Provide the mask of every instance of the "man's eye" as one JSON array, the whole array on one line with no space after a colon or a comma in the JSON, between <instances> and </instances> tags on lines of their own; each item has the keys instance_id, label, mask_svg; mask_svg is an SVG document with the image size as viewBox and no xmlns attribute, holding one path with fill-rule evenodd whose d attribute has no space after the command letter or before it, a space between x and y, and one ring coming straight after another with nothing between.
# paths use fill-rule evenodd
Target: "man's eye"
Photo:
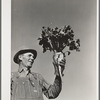
<instances>
[{"instance_id":1,"label":"man's eye","mask_svg":"<svg viewBox=\"0 0 100 100\"><path fill-rule=\"evenodd\" d=\"M30 57L33 55L28 55Z\"/></svg>"},{"instance_id":2,"label":"man's eye","mask_svg":"<svg viewBox=\"0 0 100 100\"><path fill-rule=\"evenodd\" d=\"M30 55L29 56L29 57L33 57L34 59L34 56Z\"/></svg>"}]
</instances>

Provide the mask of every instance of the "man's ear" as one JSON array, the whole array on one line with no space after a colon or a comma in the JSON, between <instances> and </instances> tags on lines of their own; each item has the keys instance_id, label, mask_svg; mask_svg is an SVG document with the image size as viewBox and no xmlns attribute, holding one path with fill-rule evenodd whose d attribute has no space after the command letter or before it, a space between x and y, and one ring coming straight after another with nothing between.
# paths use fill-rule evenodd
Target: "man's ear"
<instances>
[{"instance_id":1,"label":"man's ear","mask_svg":"<svg viewBox=\"0 0 100 100\"><path fill-rule=\"evenodd\" d=\"M20 54L18 57L19 60L22 60L23 58L22 54L21 56Z\"/></svg>"}]
</instances>

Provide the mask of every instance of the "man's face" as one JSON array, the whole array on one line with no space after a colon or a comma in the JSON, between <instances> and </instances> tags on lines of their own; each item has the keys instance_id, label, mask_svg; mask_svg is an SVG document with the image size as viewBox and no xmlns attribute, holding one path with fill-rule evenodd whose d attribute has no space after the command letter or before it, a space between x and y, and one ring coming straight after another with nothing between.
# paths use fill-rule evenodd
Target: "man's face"
<instances>
[{"instance_id":1,"label":"man's face","mask_svg":"<svg viewBox=\"0 0 100 100\"><path fill-rule=\"evenodd\" d=\"M21 60L21 63L24 67L31 68L34 61L34 55L30 52L26 53L25 53L21 55L19 55L19 59Z\"/></svg>"}]
</instances>

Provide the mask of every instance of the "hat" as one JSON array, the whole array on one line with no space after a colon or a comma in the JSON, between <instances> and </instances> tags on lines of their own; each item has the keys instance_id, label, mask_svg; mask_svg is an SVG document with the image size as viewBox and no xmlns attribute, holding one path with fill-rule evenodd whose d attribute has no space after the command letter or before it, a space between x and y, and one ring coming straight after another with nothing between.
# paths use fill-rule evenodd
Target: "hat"
<instances>
[{"instance_id":1,"label":"hat","mask_svg":"<svg viewBox=\"0 0 100 100\"><path fill-rule=\"evenodd\" d=\"M33 49L24 49L19 51L15 54L14 59L13 57L14 62L18 64L19 63L18 58L19 55L22 54L29 52L32 52L30 53L34 54L34 59L36 59L37 55L37 51Z\"/></svg>"}]
</instances>

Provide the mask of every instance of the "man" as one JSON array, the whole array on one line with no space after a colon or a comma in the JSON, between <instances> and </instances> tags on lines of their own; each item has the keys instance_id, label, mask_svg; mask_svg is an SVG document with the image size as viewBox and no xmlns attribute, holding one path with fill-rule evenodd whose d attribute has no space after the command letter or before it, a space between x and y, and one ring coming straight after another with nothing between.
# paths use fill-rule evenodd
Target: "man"
<instances>
[{"instance_id":1,"label":"man","mask_svg":"<svg viewBox=\"0 0 100 100\"><path fill-rule=\"evenodd\" d=\"M61 91L62 87L62 82L60 73L58 65L59 66L65 65L65 59L62 59L62 61L58 63L55 58L55 54L53 57L53 63L55 70L55 76L56 74L55 79L53 85L47 83L41 75L36 73L31 72L31 70L29 69L31 69L35 59L36 59L37 55L37 51L32 49L23 49L25 50L21 50L16 53L13 60L14 60L15 63L19 65L19 67L18 72L12 73L11 84L11 100L43 100L43 93L47 98L52 99L53 99L57 97Z\"/></svg>"}]
</instances>

